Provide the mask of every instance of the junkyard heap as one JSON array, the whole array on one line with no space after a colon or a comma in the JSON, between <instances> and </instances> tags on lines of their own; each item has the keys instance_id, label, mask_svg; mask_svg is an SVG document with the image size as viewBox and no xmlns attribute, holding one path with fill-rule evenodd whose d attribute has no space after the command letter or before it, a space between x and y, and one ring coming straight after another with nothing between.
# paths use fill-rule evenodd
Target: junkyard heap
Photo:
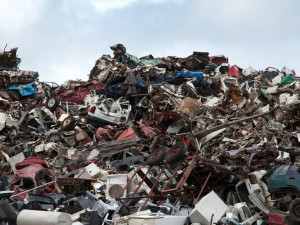
<instances>
[{"instance_id":1,"label":"junkyard heap","mask_svg":"<svg viewBox=\"0 0 300 225\"><path fill-rule=\"evenodd\" d=\"M97 60L89 75L89 81L70 80L61 86L53 82L40 82L38 72L18 70L21 59L17 57L17 48L0 53L0 144L1 149L0 224L35 225L74 224L155 225L168 224L177 225L192 224L197 225L226 224L265 225L300 224L300 177L297 165L300 161L300 81L293 70L285 67L280 70L270 67L261 72L249 67L242 69L236 65L230 66L226 56L211 56L206 52L196 52L185 58L174 57L155 58L151 55L140 58L129 54L121 43L111 46L114 56L104 55Z\"/></svg>"}]
</instances>

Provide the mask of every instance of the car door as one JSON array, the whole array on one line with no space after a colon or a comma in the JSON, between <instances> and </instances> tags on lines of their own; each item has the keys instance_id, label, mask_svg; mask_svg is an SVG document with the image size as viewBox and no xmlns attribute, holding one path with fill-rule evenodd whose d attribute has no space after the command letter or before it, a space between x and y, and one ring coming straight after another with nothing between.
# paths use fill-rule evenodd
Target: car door
<instances>
[{"instance_id":1,"label":"car door","mask_svg":"<svg viewBox=\"0 0 300 225\"><path fill-rule=\"evenodd\" d=\"M294 165L291 165L285 177L286 181L286 182L287 187L291 187L295 188L299 193L300 187L300 176L298 171L298 167Z\"/></svg>"}]
</instances>

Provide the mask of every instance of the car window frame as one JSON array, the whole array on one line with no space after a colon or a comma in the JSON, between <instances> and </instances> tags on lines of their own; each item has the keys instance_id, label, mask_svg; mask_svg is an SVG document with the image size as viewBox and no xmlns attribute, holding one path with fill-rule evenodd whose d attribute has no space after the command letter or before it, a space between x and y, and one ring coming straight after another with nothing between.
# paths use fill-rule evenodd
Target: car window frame
<instances>
[{"instance_id":1,"label":"car window frame","mask_svg":"<svg viewBox=\"0 0 300 225\"><path fill-rule=\"evenodd\" d=\"M290 166L290 167L287 173L288 176L295 176L299 175L299 168L297 166L294 165ZM298 174L289 174L291 170L294 166L297 170L296 169L297 173Z\"/></svg>"},{"instance_id":2,"label":"car window frame","mask_svg":"<svg viewBox=\"0 0 300 225\"><path fill-rule=\"evenodd\" d=\"M289 171L291 166L283 166L281 170L276 174L279 176L286 176L288 174L288 170ZM282 174L281 173L283 172L282 171L286 173ZM286 171L283 171L284 170Z\"/></svg>"}]
</instances>

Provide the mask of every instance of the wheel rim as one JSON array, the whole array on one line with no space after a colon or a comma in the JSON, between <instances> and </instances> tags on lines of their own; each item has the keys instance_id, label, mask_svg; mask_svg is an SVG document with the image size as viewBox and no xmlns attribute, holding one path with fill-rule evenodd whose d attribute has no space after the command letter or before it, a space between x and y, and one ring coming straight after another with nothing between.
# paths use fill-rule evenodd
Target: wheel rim
<instances>
[{"instance_id":1,"label":"wheel rim","mask_svg":"<svg viewBox=\"0 0 300 225\"><path fill-rule=\"evenodd\" d=\"M50 141L53 142L59 142L60 141L60 137L58 135L54 135L50 137Z\"/></svg>"},{"instance_id":2,"label":"wheel rim","mask_svg":"<svg viewBox=\"0 0 300 225\"><path fill-rule=\"evenodd\" d=\"M48 103L49 108L50 107L53 107L55 103L55 100L54 99L50 99Z\"/></svg>"},{"instance_id":3,"label":"wheel rim","mask_svg":"<svg viewBox=\"0 0 300 225\"><path fill-rule=\"evenodd\" d=\"M171 148L168 154L169 157L171 157L179 153L180 149L180 147L178 146Z\"/></svg>"},{"instance_id":4,"label":"wheel rim","mask_svg":"<svg viewBox=\"0 0 300 225\"><path fill-rule=\"evenodd\" d=\"M70 124L70 119L66 119L68 120L64 121L64 126L66 126Z\"/></svg>"},{"instance_id":5,"label":"wheel rim","mask_svg":"<svg viewBox=\"0 0 300 225\"><path fill-rule=\"evenodd\" d=\"M294 206L293 210L296 216L299 217L300 217L300 204L298 204Z\"/></svg>"},{"instance_id":6,"label":"wheel rim","mask_svg":"<svg viewBox=\"0 0 300 225\"><path fill-rule=\"evenodd\" d=\"M158 157L160 154L161 156L162 150L163 149L160 149L156 150L152 155L151 153L150 159L154 159Z\"/></svg>"},{"instance_id":7,"label":"wheel rim","mask_svg":"<svg viewBox=\"0 0 300 225\"><path fill-rule=\"evenodd\" d=\"M71 136L75 134L75 133L74 129L73 131L70 131L64 132L65 137L66 136Z\"/></svg>"}]
</instances>

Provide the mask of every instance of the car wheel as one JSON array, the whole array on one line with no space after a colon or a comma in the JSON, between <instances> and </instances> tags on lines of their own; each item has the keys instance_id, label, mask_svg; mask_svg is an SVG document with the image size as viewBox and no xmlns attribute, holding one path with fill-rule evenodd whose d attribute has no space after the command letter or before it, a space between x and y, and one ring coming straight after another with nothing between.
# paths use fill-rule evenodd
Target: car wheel
<instances>
[{"instance_id":1,"label":"car wheel","mask_svg":"<svg viewBox=\"0 0 300 225\"><path fill-rule=\"evenodd\" d=\"M161 163L164 159L167 151L167 147L163 146L162 146L158 148L153 150L152 151L149 157L149 158L146 163L148 165L155 166Z\"/></svg>"},{"instance_id":2,"label":"car wheel","mask_svg":"<svg viewBox=\"0 0 300 225\"><path fill-rule=\"evenodd\" d=\"M170 149L167 153L165 158L167 163L171 163L176 162L182 159L183 158L187 150L187 147L185 143L184 142L180 142L178 143L177 143L171 148Z\"/></svg>"},{"instance_id":3,"label":"car wheel","mask_svg":"<svg viewBox=\"0 0 300 225\"><path fill-rule=\"evenodd\" d=\"M68 116L70 117L65 118L62 123L61 126L61 130L68 131L73 130L75 128L76 122L75 118L72 116Z\"/></svg>"},{"instance_id":4,"label":"car wheel","mask_svg":"<svg viewBox=\"0 0 300 225\"><path fill-rule=\"evenodd\" d=\"M60 143L61 141L61 137L57 134L50 134L50 137L49 135L48 139L50 142Z\"/></svg>"},{"instance_id":5,"label":"car wheel","mask_svg":"<svg viewBox=\"0 0 300 225\"><path fill-rule=\"evenodd\" d=\"M15 91L9 91L7 92L10 97L12 101L19 101L20 100L20 96L19 92Z\"/></svg>"},{"instance_id":6,"label":"car wheel","mask_svg":"<svg viewBox=\"0 0 300 225\"><path fill-rule=\"evenodd\" d=\"M69 131L65 131L64 134L63 132L64 136L71 136L75 135L76 132L73 130Z\"/></svg>"},{"instance_id":7,"label":"car wheel","mask_svg":"<svg viewBox=\"0 0 300 225\"><path fill-rule=\"evenodd\" d=\"M47 102L47 107L53 110L54 110L58 107L60 102L59 101L56 97L54 97L50 98Z\"/></svg>"},{"instance_id":8,"label":"car wheel","mask_svg":"<svg viewBox=\"0 0 300 225\"><path fill-rule=\"evenodd\" d=\"M297 198L295 199L290 203L289 208L289 212L293 219L297 221L298 222L300 222L300 198Z\"/></svg>"}]
</instances>

